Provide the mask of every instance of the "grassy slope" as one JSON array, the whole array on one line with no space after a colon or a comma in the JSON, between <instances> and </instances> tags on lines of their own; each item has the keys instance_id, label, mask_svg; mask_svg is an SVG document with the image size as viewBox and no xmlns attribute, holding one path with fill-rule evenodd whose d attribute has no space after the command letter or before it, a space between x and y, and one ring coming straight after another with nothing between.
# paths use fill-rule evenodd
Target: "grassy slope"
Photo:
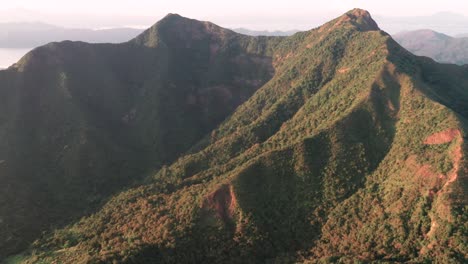
<instances>
[{"instance_id":1,"label":"grassy slope","mask_svg":"<svg viewBox=\"0 0 468 264\"><path fill-rule=\"evenodd\" d=\"M466 114L462 106L467 104L466 86L466 68L442 66L412 56L375 28L372 20L362 11L355 10L315 30L297 34L281 42L274 50L275 76L242 105L224 122L185 156L148 179L146 184L121 193L113 198L98 212L35 243L28 262L55 260L74 263L122 261L127 263L151 261L174 263L210 262L251 263L268 260L280 262L307 261L346 261L350 259L399 261L431 259L461 261L466 253L464 200L465 154L466 146L462 137L455 133L453 140L443 144L424 145L426 138L438 132L453 128L465 133Z\"/></svg>"}]
</instances>

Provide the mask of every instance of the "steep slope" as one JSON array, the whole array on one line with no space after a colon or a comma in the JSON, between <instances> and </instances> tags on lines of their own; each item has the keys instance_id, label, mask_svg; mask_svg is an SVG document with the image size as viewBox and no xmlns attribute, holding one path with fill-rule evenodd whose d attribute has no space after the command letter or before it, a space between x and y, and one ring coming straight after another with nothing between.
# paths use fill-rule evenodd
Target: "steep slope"
<instances>
[{"instance_id":1,"label":"steep slope","mask_svg":"<svg viewBox=\"0 0 468 264\"><path fill-rule=\"evenodd\" d=\"M430 57L439 62L446 63L452 63L461 65L468 64L468 38L456 38L430 30L417 30L413 31L409 31L396 34L393 36L396 41L405 48L417 55Z\"/></svg>"},{"instance_id":2,"label":"steep slope","mask_svg":"<svg viewBox=\"0 0 468 264\"><path fill-rule=\"evenodd\" d=\"M68 263L233 263L294 262L407 261L462 262L466 257L466 144L464 140L467 127L468 83L468 68L451 65L440 65L430 60L410 54L379 29L366 11L356 9L318 28L283 39L271 49L275 75L208 136L170 166L165 166L143 184L116 195L96 213L35 242L24 256L24 262L53 261ZM143 38L138 41L150 46L158 43L158 39Z\"/></svg>"},{"instance_id":3,"label":"steep slope","mask_svg":"<svg viewBox=\"0 0 468 264\"><path fill-rule=\"evenodd\" d=\"M108 196L179 156L227 117L237 106L248 98L273 75L273 70L269 44L277 40L243 36L209 23L192 20L171 14L132 41L117 45L105 44L94 45L80 42L52 43L34 50L9 69L0 72L0 182L0 257L22 248L51 226L60 226L96 208Z\"/></svg>"}]
</instances>

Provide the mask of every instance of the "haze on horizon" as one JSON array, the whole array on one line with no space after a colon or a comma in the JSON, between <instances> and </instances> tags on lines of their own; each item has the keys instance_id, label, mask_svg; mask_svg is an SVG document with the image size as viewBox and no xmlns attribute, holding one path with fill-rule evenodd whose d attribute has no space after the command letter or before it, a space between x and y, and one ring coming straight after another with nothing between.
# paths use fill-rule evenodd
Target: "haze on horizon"
<instances>
[{"instance_id":1,"label":"haze on horizon","mask_svg":"<svg viewBox=\"0 0 468 264\"><path fill-rule=\"evenodd\" d=\"M388 25L387 21L398 20L397 17L422 17L437 14L453 19L468 20L468 1L464 0L418 0L414 1L400 0L389 1L359 0L344 1L340 0L317 1L305 0L275 1L257 1L239 0L235 2L208 0L197 1L181 0L162 1L146 0L102 0L98 1L86 0L77 1L45 0L40 1L32 0L18 0L12 1L0 0L0 22L13 22L38 21L64 27L95 28L121 27L125 26L142 28L150 26L168 13L175 13L192 18L211 21L225 27L233 28L242 27L257 30L305 30L315 27L356 7L368 10L382 27L391 33L402 30L400 26ZM452 29L456 33L463 29ZM452 33L447 28L446 34ZM424 28L430 25L419 25ZM461 27L456 25L449 26Z\"/></svg>"}]
</instances>

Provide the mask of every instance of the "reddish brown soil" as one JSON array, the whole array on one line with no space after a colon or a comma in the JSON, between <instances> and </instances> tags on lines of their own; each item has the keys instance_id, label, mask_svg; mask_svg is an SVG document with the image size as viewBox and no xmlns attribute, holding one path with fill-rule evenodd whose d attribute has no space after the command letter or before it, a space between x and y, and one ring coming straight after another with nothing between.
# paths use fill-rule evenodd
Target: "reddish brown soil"
<instances>
[{"instance_id":1,"label":"reddish brown soil","mask_svg":"<svg viewBox=\"0 0 468 264\"><path fill-rule=\"evenodd\" d=\"M462 149L461 145L460 145L456 147L452 154L453 162L453 168L449 174L448 175L448 181L446 184L452 183L453 182L457 179L458 173L460 166L460 162L462 158Z\"/></svg>"},{"instance_id":2,"label":"reddish brown soil","mask_svg":"<svg viewBox=\"0 0 468 264\"><path fill-rule=\"evenodd\" d=\"M430 195L432 190L438 190L441 188L445 175L438 173L428 164L420 164L417 160L417 155L411 155L405 162L407 169L413 173L414 177L414 182L418 184L420 191L423 195Z\"/></svg>"},{"instance_id":3,"label":"reddish brown soil","mask_svg":"<svg viewBox=\"0 0 468 264\"><path fill-rule=\"evenodd\" d=\"M418 170L416 174L421 177L435 177L440 178L431 168L431 166L427 164L423 165L418 169Z\"/></svg>"},{"instance_id":4,"label":"reddish brown soil","mask_svg":"<svg viewBox=\"0 0 468 264\"><path fill-rule=\"evenodd\" d=\"M203 207L206 208L213 209L218 217L226 223L232 219L237 203L232 188L232 186L228 185L223 185L208 196L205 201Z\"/></svg>"},{"instance_id":5,"label":"reddish brown soil","mask_svg":"<svg viewBox=\"0 0 468 264\"><path fill-rule=\"evenodd\" d=\"M338 73L345 73L349 71L351 69L349 67L346 67L338 69Z\"/></svg>"},{"instance_id":6,"label":"reddish brown soil","mask_svg":"<svg viewBox=\"0 0 468 264\"><path fill-rule=\"evenodd\" d=\"M436 133L428 137L424 142L426 144L441 144L450 142L457 138L458 138L457 146L450 154L453 166L452 170L442 178L446 178L446 180L442 187L435 193L436 199L434 202L433 213L436 215L431 215L431 227L429 231L426 235L427 239L432 239L435 235L439 226L438 218L450 222L452 221L450 204L447 199L450 192L450 184L457 180L460 168L460 164L463 156L461 134L459 130L455 129L449 129L442 132ZM437 240L433 240L425 247L421 248L420 253L425 254L433 248L437 244Z\"/></svg>"},{"instance_id":7,"label":"reddish brown soil","mask_svg":"<svg viewBox=\"0 0 468 264\"><path fill-rule=\"evenodd\" d=\"M432 145L435 144L442 144L450 142L457 137L461 135L460 131L457 129L447 129L447 130L433 134L426 138L424 142L424 144Z\"/></svg>"}]
</instances>

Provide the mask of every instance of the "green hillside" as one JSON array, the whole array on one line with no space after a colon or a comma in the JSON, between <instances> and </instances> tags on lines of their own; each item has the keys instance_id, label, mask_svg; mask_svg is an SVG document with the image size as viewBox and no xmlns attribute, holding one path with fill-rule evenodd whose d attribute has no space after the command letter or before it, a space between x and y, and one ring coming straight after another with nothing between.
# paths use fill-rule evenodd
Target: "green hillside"
<instances>
[{"instance_id":1,"label":"green hillside","mask_svg":"<svg viewBox=\"0 0 468 264\"><path fill-rule=\"evenodd\" d=\"M144 95L140 97L135 124L129 129L101 128L99 135L121 134L130 143L156 138L162 143L146 148L124 148L118 138L94 149L110 161L115 161L113 147L123 148L126 162L131 158L139 159L128 170L118 169L120 184L105 203L86 210L72 209L75 216L95 211L52 232L46 232L19 255L13 256L7 260L28 263L273 263L352 263L356 261L461 263L467 258L466 239L466 144L468 92L468 67L441 65L422 57L416 57L401 47L387 34L380 30L367 11L355 9L318 28L288 37L246 37L210 24L170 15L131 42L116 46L101 46L109 61L93 56L77 56L85 60L94 57L93 67L74 66L77 73L88 72L89 84L76 80L76 90L96 91L88 87L109 87L102 94L113 94L115 101L101 100L94 105L104 108L105 102L119 118L133 107L119 101L131 97L118 94L117 84L102 86L103 78L91 73L102 64L102 72L122 70L111 77L136 76L131 80L140 80L142 75L170 79L175 85L150 86L166 97ZM228 104L216 97L203 102L203 111L190 111L179 101L191 94L190 86L198 82L208 98L219 90L205 88L221 83L231 88L231 94L243 91ZM102 123L81 116L87 110L94 119L100 111L74 103L70 111L80 110L81 123L87 126ZM70 188L82 187L79 192L56 193L78 202L88 184L71 184ZM110 185L117 181L109 167L103 167L99 180ZM137 51L111 53L111 47L143 50L144 54L137 56ZM47 58L62 61L65 55L54 49ZM168 109L175 114L152 126ZM203 38L200 27L209 32L216 44ZM16 79L6 75L1 81L15 87ZM123 56L129 56L140 68L129 67ZM4 75L22 72L21 62L17 69L9 69ZM143 179L129 187L122 180ZM69 177L83 180L87 173ZM23 149L30 149L38 142L32 141ZM195 129L208 119L210 125ZM104 142L97 137L92 145ZM153 50L162 50L151 58ZM129 188L116 193L123 185Z\"/></svg>"}]
</instances>

